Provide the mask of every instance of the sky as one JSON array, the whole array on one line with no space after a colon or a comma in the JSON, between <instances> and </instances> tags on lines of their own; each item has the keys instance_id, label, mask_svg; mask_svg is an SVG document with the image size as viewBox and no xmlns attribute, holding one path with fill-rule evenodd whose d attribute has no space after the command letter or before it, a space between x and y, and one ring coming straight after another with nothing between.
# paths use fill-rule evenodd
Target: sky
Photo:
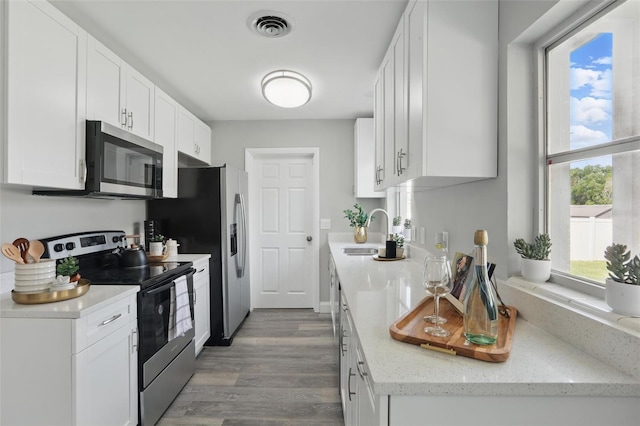
<instances>
[{"instance_id":1,"label":"sky","mask_svg":"<svg viewBox=\"0 0 640 426\"><path fill-rule=\"evenodd\" d=\"M572 52L570 58L571 66L570 73L570 91L571 101L570 105L571 117L570 139L571 149L576 149L591 146L612 140L612 45L613 41L611 33L601 33Z\"/></svg>"}]
</instances>

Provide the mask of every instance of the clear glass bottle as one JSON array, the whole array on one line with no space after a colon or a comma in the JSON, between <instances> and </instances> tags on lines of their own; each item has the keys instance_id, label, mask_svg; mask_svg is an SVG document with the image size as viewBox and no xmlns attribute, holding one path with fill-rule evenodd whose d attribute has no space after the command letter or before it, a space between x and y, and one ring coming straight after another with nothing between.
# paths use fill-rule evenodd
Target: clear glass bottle
<instances>
[{"instance_id":1,"label":"clear glass bottle","mask_svg":"<svg viewBox=\"0 0 640 426\"><path fill-rule=\"evenodd\" d=\"M464 335L469 342L481 345L490 345L496 342L498 335L498 307L494 290L489 279L487 267L487 252L488 236L486 230L479 230L475 232L474 239L475 250L473 274L471 283L464 296Z\"/></svg>"}]
</instances>

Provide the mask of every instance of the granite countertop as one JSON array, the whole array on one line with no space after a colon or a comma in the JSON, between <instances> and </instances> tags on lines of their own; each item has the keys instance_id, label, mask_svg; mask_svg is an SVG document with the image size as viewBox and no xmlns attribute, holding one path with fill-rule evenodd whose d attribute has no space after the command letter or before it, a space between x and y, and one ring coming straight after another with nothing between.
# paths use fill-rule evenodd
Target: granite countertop
<instances>
[{"instance_id":1,"label":"granite countertop","mask_svg":"<svg viewBox=\"0 0 640 426\"><path fill-rule=\"evenodd\" d=\"M74 319L86 316L113 302L137 293L140 287L136 285L92 285L88 292L81 296L73 299L51 303L28 305L15 303L12 299L10 293L4 294L0 297L0 318L41 318L64 319Z\"/></svg>"},{"instance_id":2,"label":"granite countertop","mask_svg":"<svg viewBox=\"0 0 640 426\"><path fill-rule=\"evenodd\" d=\"M453 356L423 349L418 346L397 341L390 336L389 325L416 306L426 295L421 285L422 260L407 259L390 262L374 261L371 256L350 256L343 254L342 248L356 246L352 239L330 234L329 244L336 266L338 276L368 368L374 393L381 395L422 395L529 396L533 395L610 396L640 396L640 382L557 338L518 317L509 359L501 363L492 363L459 356ZM382 247L382 244L367 243L356 245L362 247Z\"/></svg>"}]
</instances>

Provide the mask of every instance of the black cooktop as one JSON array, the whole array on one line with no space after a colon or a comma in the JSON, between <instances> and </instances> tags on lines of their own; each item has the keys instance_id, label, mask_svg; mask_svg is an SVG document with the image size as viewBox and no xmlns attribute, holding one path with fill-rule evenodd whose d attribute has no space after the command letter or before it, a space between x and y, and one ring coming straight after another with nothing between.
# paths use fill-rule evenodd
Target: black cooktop
<instances>
[{"instance_id":1,"label":"black cooktop","mask_svg":"<svg viewBox=\"0 0 640 426\"><path fill-rule=\"evenodd\" d=\"M145 287L152 286L155 282L183 274L191 268L192 262L166 262L164 263L151 263L145 266L139 267L119 267L115 266L99 268L80 268L80 272L83 278L90 280L92 285L139 285L144 288Z\"/></svg>"}]
</instances>

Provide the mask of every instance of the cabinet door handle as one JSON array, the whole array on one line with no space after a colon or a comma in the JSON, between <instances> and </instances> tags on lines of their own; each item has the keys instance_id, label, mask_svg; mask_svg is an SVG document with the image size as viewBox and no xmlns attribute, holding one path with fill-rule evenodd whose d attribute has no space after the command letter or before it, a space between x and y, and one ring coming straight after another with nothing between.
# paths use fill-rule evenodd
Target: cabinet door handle
<instances>
[{"instance_id":1,"label":"cabinet door handle","mask_svg":"<svg viewBox=\"0 0 640 426\"><path fill-rule=\"evenodd\" d=\"M367 376L367 372L365 370L364 372L364 362L362 361L358 361L356 366L357 368L357 370L362 380L363 379L364 381L364 377ZM361 365L363 368L363 370L359 369Z\"/></svg>"},{"instance_id":2,"label":"cabinet door handle","mask_svg":"<svg viewBox=\"0 0 640 426\"><path fill-rule=\"evenodd\" d=\"M130 129L134 128L133 127L133 112L129 112L128 117L128 124L127 128Z\"/></svg>"},{"instance_id":3,"label":"cabinet door handle","mask_svg":"<svg viewBox=\"0 0 640 426\"><path fill-rule=\"evenodd\" d=\"M100 326L103 326L108 324L116 320L122 316L122 314L121 313L117 313L119 314L115 315L109 319L105 320L100 323Z\"/></svg>"},{"instance_id":4,"label":"cabinet door handle","mask_svg":"<svg viewBox=\"0 0 640 426\"><path fill-rule=\"evenodd\" d=\"M122 127L126 127L127 123L127 112L126 108L123 108L121 114L121 123L120 123Z\"/></svg>"},{"instance_id":5,"label":"cabinet door handle","mask_svg":"<svg viewBox=\"0 0 640 426\"><path fill-rule=\"evenodd\" d=\"M348 395L349 401L352 401L352 395L355 395L356 393L351 391L351 377L355 376L355 373L352 373L352 369L350 366L349 370L348 385Z\"/></svg>"},{"instance_id":6,"label":"cabinet door handle","mask_svg":"<svg viewBox=\"0 0 640 426\"><path fill-rule=\"evenodd\" d=\"M195 306L197 302L197 291L194 287L193 292L193 305Z\"/></svg>"},{"instance_id":7,"label":"cabinet door handle","mask_svg":"<svg viewBox=\"0 0 640 426\"><path fill-rule=\"evenodd\" d=\"M84 159L80 159L79 162L79 174L80 178L79 179L80 183L86 183L87 171L86 163L85 163Z\"/></svg>"},{"instance_id":8,"label":"cabinet door handle","mask_svg":"<svg viewBox=\"0 0 640 426\"><path fill-rule=\"evenodd\" d=\"M407 169L402 167L402 158L406 156L406 153L404 153L402 148L401 148L397 155L397 169L398 175L402 175L402 173Z\"/></svg>"},{"instance_id":9,"label":"cabinet door handle","mask_svg":"<svg viewBox=\"0 0 640 426\"><path fill-rule=\"evenodd\" d=\"M138 347L138 334L137 329L133 329L135 330L132 330L132 343L133 341L132 348L132 353L136 352Z\"/></svg>"}]
</instances>

